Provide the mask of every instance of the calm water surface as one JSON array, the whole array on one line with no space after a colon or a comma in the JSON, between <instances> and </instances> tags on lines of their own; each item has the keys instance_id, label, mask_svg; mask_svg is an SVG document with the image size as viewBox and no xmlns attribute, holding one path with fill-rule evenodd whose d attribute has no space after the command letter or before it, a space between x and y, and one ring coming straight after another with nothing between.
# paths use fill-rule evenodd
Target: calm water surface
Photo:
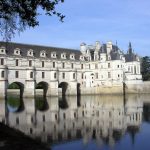
<instances>
[{"instance_id":1,"label":"calm water surface","mask_svg":"<svg viewBox=\"0 0 150 150\"><path fill-rule=\"evenodd\" d=\"M3 100L0 100L0 120L5 123L12 127L16 128L35 139L37 139L49 145L51 150L77 150L75 149L82 150L150 150L150 95L126 95L126 97L120 96L112 96L92 96L72 97L68 97L60 98L54 97L46 98L38 97L34 99L21 99L18 97L8 96L7 101Z\"/></svg>"}]
</instances>

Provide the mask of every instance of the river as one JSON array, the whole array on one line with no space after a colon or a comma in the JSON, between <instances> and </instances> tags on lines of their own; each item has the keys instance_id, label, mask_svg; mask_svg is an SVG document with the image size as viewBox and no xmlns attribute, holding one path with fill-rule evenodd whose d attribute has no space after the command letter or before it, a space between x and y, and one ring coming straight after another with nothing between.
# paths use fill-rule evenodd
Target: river
<instances>
[{"instance_id":1,"label":"river","mask_svg":"<svg viewBox=\"0 0 150 150\"><path fill-rule=\"evenodd\" d=\"M112 150L142 150L140 149L149 150L150 148L150 141L149 143L150 135L150 95L138 95L134 94L132 95L126 95L125 97L121 95L105 95L93 96L91 95L78 97L74 96L66 97L46 97L48 98L39 97L28 99L30 98L21 98L16 96L8 95L6 100L0 99L0 121L10 126L19 130L34 139L40 140L41 142L49 145L50 149L55 150L77 150Z\"/></svg>"}]
</instances>

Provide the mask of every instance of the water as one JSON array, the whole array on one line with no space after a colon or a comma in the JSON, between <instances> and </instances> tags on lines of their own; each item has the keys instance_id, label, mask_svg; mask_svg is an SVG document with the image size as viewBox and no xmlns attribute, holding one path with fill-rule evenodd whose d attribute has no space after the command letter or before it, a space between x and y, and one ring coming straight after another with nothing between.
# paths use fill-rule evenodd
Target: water
<instances>
[{"instance_id":1,"label":"water","mask_svg":"<svg viewBox=\"0 0 150 150\"><path fill-rule=\"evenodd\" d=\"M149 150L150 148L150 141L149 143L150 135L150 95L126 95L126 97L120 96L107 95L103 96L81 96L80 98L74 97L76 96L62 98L52 97L45 99L41 97L37 97L36 99L31 99L27 98L21 99L18 97L8 96L6 103L4 100L0 100L0 120L5 123L12 127L16 128L35 139L37 139L49 145L52 150L77 150L75 149L82 150L128 150L142 150L140 149Z\"/></svg>"}]
</instances>

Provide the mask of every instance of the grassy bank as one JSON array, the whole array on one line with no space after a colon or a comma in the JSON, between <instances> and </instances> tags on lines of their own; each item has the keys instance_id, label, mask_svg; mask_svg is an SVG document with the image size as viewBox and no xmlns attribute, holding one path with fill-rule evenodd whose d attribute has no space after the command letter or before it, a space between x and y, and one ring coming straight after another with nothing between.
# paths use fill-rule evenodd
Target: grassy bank
<instances>
[{"instance_id":1,"label":"grassy bank","mask_svg":"<svg viewBox=\"0 0 150 150\"><path fill-rule=\"evenodd\" d=\"M17 130L11 128L0 123L0 150L50 150L46 144L44 144L38 141L34 140L31 138L25 135L21 132Z\"/></svg>"}]
</instances>

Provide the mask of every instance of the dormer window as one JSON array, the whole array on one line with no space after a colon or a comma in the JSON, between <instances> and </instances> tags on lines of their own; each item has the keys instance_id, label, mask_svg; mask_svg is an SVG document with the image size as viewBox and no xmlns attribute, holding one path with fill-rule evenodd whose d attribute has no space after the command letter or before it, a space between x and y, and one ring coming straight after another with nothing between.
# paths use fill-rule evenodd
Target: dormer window
<instances>
[{"instance_id":1,"label":"dormer window","mask_svg":"<svg viewBox=\"0 0 150 150\"><path fill-rule=\"evenodd\" d=\"M84 56L81 55L80 58L80 60L84 60Z\"/></svg>"},{"instance_id":2,"label":"dormer window","mask_svg":"<svg viewBox=\"0 0 150 150\"><path fill-rule=\"evenodd\" d=\"M66 53L62 53L61 56L62 59L66 59Z\"/></svg>"},{"instance_id":3,"label":"dormer window","mask_svg":"<svg viewBox=\"0 0 150 150\"><path fill-rule=\"evenodd\" d=\"M51 58L56 58L56 52L52 52L51 54Z\"/></svg>"},{"instance_id":4,"label":"dormer window","mask_svg":"<svg viewBox=\"0 0 150 150\"><path fill-rule=\"evenodd\" d=\"M0 50L0 54L6 54L5 47L1 47Z\"/></svg>"},{"instance_id":5,"label":"dormer window","mask_svg":"<svg viewBox=\"0 0 150 150\"><path fill-rule=\"evenodd\" d=\"M20 49L18 48L17 47L14 51L14 55L20 55Z\"/></svg>"},{"instance_id":6,"label":"dormer window","mask_svg":"<svg viewBox=\"0 0 150 150\"><path fill-rule=\"evenodd\" d=\"M44 50L40 52L40 57L46 57L46 52Z\"/></svg>"},{"instance_id":7,"label":"dormer window","mask_svg":"<svg viewBox=\"0 0 150 150\"><path fill-rule=\"evenodd\" d=\"M74 60L75 59L75 55L73 54L72 54L69 56L71 57L69 58Z\"/></svg>"},{"instance_id":8,"label":"dormer window","mask_svg":"<svg viewBox=\"0 0 150 150\"><path fill-rule=\"evenodd\" d=\"M29 51L28 49L27 56L33 56L33 50L31 48Z\"/></svg>"}]
</instances>

